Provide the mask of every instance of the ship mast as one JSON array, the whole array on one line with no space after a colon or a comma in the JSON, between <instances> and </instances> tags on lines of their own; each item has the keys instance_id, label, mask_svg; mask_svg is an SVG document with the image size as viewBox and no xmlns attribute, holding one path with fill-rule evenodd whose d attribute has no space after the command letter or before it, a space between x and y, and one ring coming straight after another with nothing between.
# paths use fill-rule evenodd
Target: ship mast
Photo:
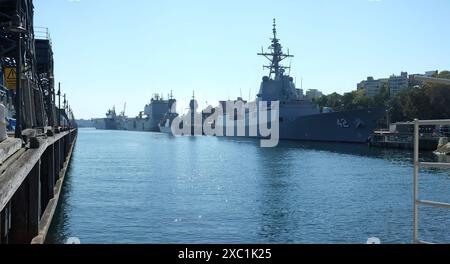
<instances>
[{"instance_id":1,"label":"ship mast","mask_svg":"<svg viewBox=\"0 0 450 264\"><path fill-rule=\"evenodd\" d=\"M277 38L276 19L273 19L273 38L271 39L272 43L269 48L269 52L264 52L264 50L260 53L256 54L265 57L272 63L267 66L263 66L264 69L269 69L270 71L269 78L271 78L273 73L275 81L279 79L283 76L285 70L291 68L289 67L283 66L279 63L285 59L294 57L293 55L287 54L283 54L282 47L279 41L281 40Z\"/></svg>"}]
</instances>

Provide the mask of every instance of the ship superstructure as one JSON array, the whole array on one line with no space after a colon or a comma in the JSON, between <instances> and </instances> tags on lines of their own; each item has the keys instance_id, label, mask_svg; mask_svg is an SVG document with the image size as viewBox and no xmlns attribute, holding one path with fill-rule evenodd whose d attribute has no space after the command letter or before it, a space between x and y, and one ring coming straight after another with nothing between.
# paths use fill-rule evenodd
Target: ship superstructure
<instances>
[{"instance_id":1,"label":"ship superstructure","mask_svg":"<svg viewBox=\"0 0 450 264\"><path fill-rule=\"evenodd\" d=\"M272 31L273 35L268 51L261 51L258 55L263 56L269 60L270 64L263 67L269 70L269 75L263 77L258 94L256 96L256 104L258 107L260 102L267 102L269 109L272 102L279 102L279 139L325 141L348 142L367 142L370 135L377 126L379 120L383 119L385 115L385 109L381 108L362 109L358 110L333 112L322 112L319 106L311 100L303 97L295 86L294 78L290 76L290 67L282 66L282 61L293 56L289 52L285 54L277 34L275 18ZM219 122L223 122L224 127L233 123L236 127L237 121L234 113L226 113L224 119ZM249 115L259 115L248 110L245 113L246 127L244 136L253 136L249 134ZM259 129L257 135L257 137L260 137ZM223 135L227 135L225 130ZM231 135L235 136L236 132Z\"/></svg>"},{"instance_id":2,"label":"ship superstructure","mask_svg":"<svg viewBox=\"0 0 450 264\"><path fill-rule=\"evenodd\" d=\"M173 96L172 91L171 92L168 101L168 109L167 111L164 115L159 124L159 128L160 132L165 133L172 134L172 130L171 128L172 122L177 116L178 118L178 114L176 111L176 100Z\"/></svg>"}]
</instances>

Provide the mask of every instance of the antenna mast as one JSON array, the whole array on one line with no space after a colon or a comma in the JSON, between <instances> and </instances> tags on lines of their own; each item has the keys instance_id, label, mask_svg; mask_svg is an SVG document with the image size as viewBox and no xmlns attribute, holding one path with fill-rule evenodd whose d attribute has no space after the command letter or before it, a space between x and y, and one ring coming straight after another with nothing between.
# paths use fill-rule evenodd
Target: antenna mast
<instances>
[{"instance_id":1,"label":"antenna mast","mask_svg":"<svg viewBox=\"0 0 450 264\"><path fill-rule=\"evenodd\" d=\"M270 69L269 79L274 73L276 80L282 77L286 69L290 69L290 65L289 67L282 66L280 63L285 59L294 57L293 55L287 54L283 54L282 47L279 41L281 40L277 38L276 19L273 19L273 38L271 39L272 43L269 48L269 52L263 52L256 54L265 57L272 63L268 66L263 66L264 69Z\"/></svg>"}]
</instances>

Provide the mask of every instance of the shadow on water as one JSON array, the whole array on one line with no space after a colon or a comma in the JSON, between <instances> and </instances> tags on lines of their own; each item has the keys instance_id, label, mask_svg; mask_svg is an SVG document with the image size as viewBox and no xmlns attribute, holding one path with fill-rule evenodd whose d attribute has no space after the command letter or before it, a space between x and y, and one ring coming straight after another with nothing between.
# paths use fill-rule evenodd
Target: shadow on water
<instances>
[{"instance_id":1,"label":"shadow on water","mask_svg":"<svg viewBox=\"0 0 450 264\"><path fill-rule=\"evenodd\" d=\"M413 162L413 150L389 148L371 147L366 144L352 143L328 142L303 141L281 140L277 147L264 149L264 151L273 152L280 152L280 154L288 150L303 150L325 152L329 152L338 154L358 156L372 158L385 159L395 163L412 164ZM251 144L259 147L260 143L260 139L252 138L228 137L220 137L219 140L234 142L240 144ZM421 152L420 157L423 161L450 162L450 156L435 155L431 152Z\"/></svg>"},{"instance_id":2,"label":"shadow on water","mask_svg":"<svg viewBox=\"0 0 450 264\"><path fill-rule=\"evenodd\" d=\"M66 172L65 180L62 188L57 207L55 211L53 219L49 229L45 244L61 244L65 243L68 236L68 226L70 217L72 213L71 210L72 206L68 206L69 202L69 199L72 194L72 181L70 177L73 173L73 165L74 164L70 163ZM75 148L72 155L72 159L76 159L76 148Z\"/></svg>"}]
</instances>

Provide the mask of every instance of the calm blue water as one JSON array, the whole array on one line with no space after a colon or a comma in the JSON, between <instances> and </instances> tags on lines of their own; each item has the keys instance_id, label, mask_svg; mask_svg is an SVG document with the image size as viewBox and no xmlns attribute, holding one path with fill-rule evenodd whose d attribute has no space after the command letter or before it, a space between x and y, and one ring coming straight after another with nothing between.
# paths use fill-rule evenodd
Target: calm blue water
<instances>
[{"instance_id":1,"label":"calm blue water","mask_svg":"<svg viewBox=\"0 0 450 264\"><path fill-rule=\"evenodd\" d=\"M278 148L260 149L258 140L205 137L172 137L166 134L80 129L70 169L48 239L49 243L62 243L69 237L79 237L82 243L365 243L368 237L377 236L385 243L409 243L412 238L412 154L407 151L375 149L362 145L326 143L282 142ZM423 239L436 242L450 242L450 210L432 209L425 208L421 216L421 235ZM450 171L424 171L421 176L423 198L450 202ZM426 159L434 160L430 154Z\"/></svg>"}]
</instances>

